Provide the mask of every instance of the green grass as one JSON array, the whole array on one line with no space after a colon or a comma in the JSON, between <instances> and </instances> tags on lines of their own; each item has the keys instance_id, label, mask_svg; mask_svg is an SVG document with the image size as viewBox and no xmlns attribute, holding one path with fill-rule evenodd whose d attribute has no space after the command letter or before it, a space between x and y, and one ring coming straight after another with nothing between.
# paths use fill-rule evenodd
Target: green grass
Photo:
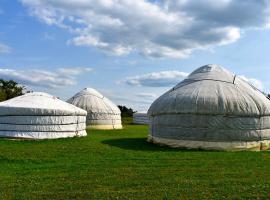
<instances>
[{"instance_id":1,"label":"green grass","mask_svg":"<svg viewBox=\"0 0 270 200\"><path fill-rule=\"evenodd\" d=\"M88 130L88 137L40 141L19 141L0 139L0 199L270 199L270 154L266 152L219 152L179 150L156 146L146 142L147 126L127 125L124 130L106 131L98 131Z\"/></svg>"}]
</instances>

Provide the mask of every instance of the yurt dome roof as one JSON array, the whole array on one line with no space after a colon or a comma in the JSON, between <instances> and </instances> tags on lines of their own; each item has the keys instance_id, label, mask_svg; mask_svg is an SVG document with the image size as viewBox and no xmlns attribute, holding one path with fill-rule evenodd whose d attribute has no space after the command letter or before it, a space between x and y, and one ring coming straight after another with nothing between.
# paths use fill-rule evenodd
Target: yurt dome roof
<instances>
[{"instance_id":1,"label":"yurt dome roof","mask_svg":"<svg viewBox=\"0 0 270 200\"><path fill-rule=\"evenodd\" d=\"M247 82L223 68L217 65L205 65L192 72L188 77L173 88L158 98L151 106L148 111L148 115L177 114L193 114L226 115L249 116L261 116L270 115L270 102L263 93Z\"/></svg>"},{"instance_id":2,"label":"yurt dome roof","mask_svg":"<svg viewBox=\"0 0 270 200\"><path fill-rule=\"evenodd\" d=\"M76 94L71 98L66 102L68 102L73 104L88 111L89 112L111 113L112 114L119 114L121 113L119 108L112 102L97 91L95 89L91 88L86 88Z\"/></svg>"},{"instance_id":3,"label":"yurt dome roof","mask_svg":"<svg viewBox=\"0 0 270 200\"><path fill-rule=\"evenodd\" d=\"M86 111L75 106L71 104L65 102L53 96L46 93L40 92L34 92L32 93L28 93L24 95L16 97L6 101L0 103L0 115L82 115L86 117L87 113Z\"/></svg>"},{"instance_id":4,"label":"yurt dome roof","mask_svg":"<svg viewBox=\"0 0 270 200\"><path fill-rule=\"evenodd\" d=\"M102 99L104 96L96 90L92 88L84 88L84 89L75 95L75 96L86 95L90 95L95 96Z\"/></svg>"}]
</instances>

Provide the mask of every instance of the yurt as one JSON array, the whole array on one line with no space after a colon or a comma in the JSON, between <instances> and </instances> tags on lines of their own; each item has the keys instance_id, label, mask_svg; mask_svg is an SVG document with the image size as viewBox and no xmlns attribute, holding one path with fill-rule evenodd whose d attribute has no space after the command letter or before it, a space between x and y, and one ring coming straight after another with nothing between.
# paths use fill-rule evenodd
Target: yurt
<instances>
[{"instance_id":1,"label":"yurt","mask_svg":"<svg viewBox=\"0 0 270 200\"><path fill-rule=\"evenodd\" d=\"M36 92L32 92L0 103L0 137L24 138L35 139L46 139L61 138L77 136L86 136L85 125L87 112L86 111L60 100L57 98L46 93Z\"/></svg>"},{"instance_id":2,"label":"yurt","mask_svg":"<svg viewBox=\"0 0 270 200\"><path fill-rule=\"evenodd\" d=\"M122 128L121 117L121 113L119 109L114 103L94 89L92 88L85 88L67 101L69 103L70 103L87 111L87 121L86 119L87 128L100 129L120 129Z\"/></svg>"},{"instance_id":3,"label":"yurt","mask_svg":"<svg viewBox=\"0 0 270 200\"><path fill-rule=\"evenodd\" d=\"M137 113L134 113L133 116L133 124L140 124L145 125L149 124L149 119L147 113L141 112Z\"/></svg>"},{"instance_id":4,"label":"yurt","mask_svg":"<svg viewBox=\"0 0 270 200\"><path fill-rule=\"evenodd\" d=\"M154 101L148 111L150 118L150 132L148 141L162 145L166 145L172 147L213 150L253 150L257 151L270 149L270 101L259 90L242 79L223 68L217 65L207 65L197 69L193 72L184 80Z\"/></svg>"}]
</instances>

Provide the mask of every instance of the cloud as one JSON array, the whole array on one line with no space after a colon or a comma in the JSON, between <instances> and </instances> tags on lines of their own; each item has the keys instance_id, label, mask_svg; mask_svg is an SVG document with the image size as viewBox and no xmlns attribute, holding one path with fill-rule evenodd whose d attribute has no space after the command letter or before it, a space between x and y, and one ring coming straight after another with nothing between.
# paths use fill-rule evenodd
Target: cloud
<instances>
[{"instance_id":1,"label":"cloud","mask_svg":"<svg viewBox=\"0 0 270 200\"><path fill-rule=\"evenodd\" d=\"M155 99L157 96L157 94L153 93L137 93L136 96L140 98L149 99Z\"/></svg>"},{"instance_id":2,"label":"cloud","mask_svg":"<svg viewBox=\"0 0 270 200\"><path fill-rule=\"evenodd\" d=\"M75 36L67 41L68 45L84 46L98 49L105 52L116 55L124 55L135 52L148 57L159 57L186 58L195 50L211 49L216 46L229 44L238 40L246 30L270 27L270 2L266 0L222 0L218 1L214 0L162 0L158 1L136 0L87 0L20 0L29 10L31 15L36 17L47 24L57 26L67 30Z\"/></svg>"},{"instance_id":3,"label":"cloud","mask_svg":"<svg viewBox=\"0 0 270 200\"><path fill-rule=\"evenodd\" d=\"M133 94L127 95L126 93L124 94L120 93L117 93L113 94L106 94L106 96L113 100L117 105L124 105L133 109L136 111L147 111L150 105L153 103L154 99L155 98L148 98L150 97L144 98L146 97L138 96L137 94Z\"/></svg>"},{"instance_id":4,"label":"cloud","mask_svg":"<svg viewBox=\"0 0 270 200\"><path fill-rule=\"evenodd\" d=\"M4 44L0 43L0 53L10 53L11 51L11 47L8 46Z\"/></svg>"},{"instance_id":5,"label":"cloud","mask_svg":"<svg viewBox=\"0 0 270 200\"><path fill-rule=\"evenodd\" d=\"M136 76L130 77L123 81L129 85L136 86L161 87L169 87L173 86L178 83L184 78L188 76L188 73L183 72L174 70L176 71L166 71L154 72Z\"/></svg>"},{"instance_id":6,"label":"cloud","mask_svg":"<svg viewBox=\"0 0 270 200\"><path fill-rule=\"evenodd\" d=\"M260 80L253 78L249 78L243 75L240 75L242 76L238 76L241 78L247 82L248 82L252 85L259 89L259 90L263 90L264 88L263 84Z\"/></svg>"},{"instance_id":7,"label":"cloud","mask_svg":"<svg viewBox=\"0 0 270 200\"><path fill-rule=\"evenodd\" d=\"M84 68L78 67L76 68L61 68L57 69L54 71L50 71L38 69L34 69L20 70L4 68L0 68L0 77L4 79L9 79L14 80L23 85L30 86L35 86L49 88L58 88L68 86L77 85L76 76L84 72L88 72L91 71L90 68Z\"/></svg>"},{"instance_id":8,"label":"cloud","mask_svg":"<svg viewBox=\"0 0 270 200\"><path fill-rule=\"evenodd\" d=\"M103 89L99 88L98 90L105 96L110 99L117 105L124 105L137 111L147 111L149 107L158 96L164 93L167 89L163 90L163 88L155 88L155 92L149 91L151 92L139 92L141 91L135 92L136 91L130 92L126 92L122 89L114 91L115 90L107 89Z\"/></svg>"},{"instance_id":9,"label":"cloud","mask_svg":"<svg viewBox=\"0 0 270 200\"><path fill-rule=\"evenodd\" d=\"M57 70L63 74L68 75L78 75L86 72L90 72L94 70L93 69L88 67L75 67L71 68L60 68Z\"/></svg>"}]
</instances>

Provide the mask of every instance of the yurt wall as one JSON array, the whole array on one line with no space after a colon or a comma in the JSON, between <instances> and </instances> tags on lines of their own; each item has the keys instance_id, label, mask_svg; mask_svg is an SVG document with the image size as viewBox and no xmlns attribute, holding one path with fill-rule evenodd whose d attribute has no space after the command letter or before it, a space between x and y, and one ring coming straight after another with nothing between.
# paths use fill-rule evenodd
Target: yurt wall
<instances>
[{"instance_id":1,"label":"yurt wall","mask_svg":"<svg viewBox=\"0 0 270 200\"><path fill-rule=\"evenodd\" d=\"M133 116L133 124L149 124L149 119L147 115L147 113L134 113Z\"/></svg>"}]
</instances>

